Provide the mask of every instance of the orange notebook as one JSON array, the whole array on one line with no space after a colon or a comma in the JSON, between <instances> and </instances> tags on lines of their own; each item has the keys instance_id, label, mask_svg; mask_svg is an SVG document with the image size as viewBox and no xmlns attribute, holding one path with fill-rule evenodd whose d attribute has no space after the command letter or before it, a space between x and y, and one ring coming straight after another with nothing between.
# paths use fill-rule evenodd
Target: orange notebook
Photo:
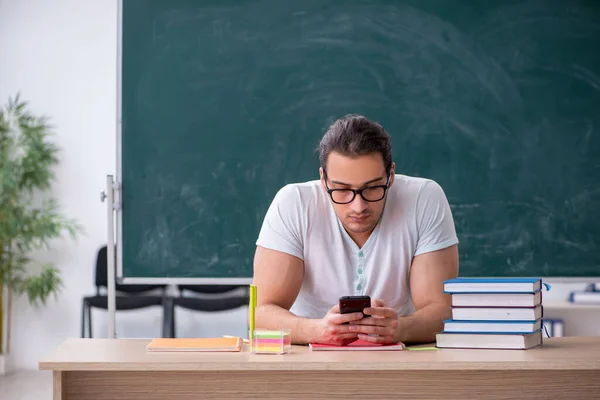
<instances>
[{"instance_id":1,"label":"orange notebook","mask_svg":"<svg viewBox=\"0 0 600 400\"><path fill-rule=\"evenodd\" d=\"M225 337L221 338L155 338L146 347L147 352L238 352L242 350L244 340L240 337Z\"/></svg>"},{"instance_id":2,"label":"orange notebook","mask_svg":"<svg viewBox=\"0 0 600 400\"><path fill-rule=\"evenodd\" d=\"M393 344L380 344L364 341L359 339L346 345L333 345L314 343L310 343L309 346L312 351L344 351L357 350L372 351L395 350L405 350L405 345L401 342Z\"/></svg>"}]
</instances>

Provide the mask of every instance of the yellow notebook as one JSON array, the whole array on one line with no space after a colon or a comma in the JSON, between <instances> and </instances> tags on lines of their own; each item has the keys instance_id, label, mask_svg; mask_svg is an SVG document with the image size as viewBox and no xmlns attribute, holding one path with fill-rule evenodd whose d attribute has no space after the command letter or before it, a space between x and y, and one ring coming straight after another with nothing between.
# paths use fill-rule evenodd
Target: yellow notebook
<instances>
[{"instance_id":1,"label":"yellow notebook","mask_svg":"<svg viewBox=\"0 0 600 400\"><path fill-rule=\"evenodd\" d=\"M225 337L221 338L155 338L146 347L147 352L238 352L242 350L243 345L243 341L241 337Z\"/></svg>"}]
</instances>

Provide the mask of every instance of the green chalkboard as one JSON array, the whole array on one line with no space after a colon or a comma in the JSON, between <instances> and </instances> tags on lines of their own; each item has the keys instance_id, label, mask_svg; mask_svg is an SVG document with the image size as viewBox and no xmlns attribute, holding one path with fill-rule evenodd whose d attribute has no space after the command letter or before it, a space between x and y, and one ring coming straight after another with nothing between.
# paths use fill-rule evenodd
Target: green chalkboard
<instances>
[{"instance_id":1,"label":"green chalkboard","mask_svg":"<svg viewBox=\"0 0 600 400\"><path fill-rule=\"evenodd\" d=\"M235 278L251 276L255 242L267 207L278 189L287 183L318 178L318 159L313 151L328 124L347 113L360 113L383 124L392 136L397 172L436 179L445 190L451 204L460 241L461 276L540 276L557 277L600 276L600 1L462 1L238 0L122 0L120 181L122 185L122 276L140 278Z\"/></svg>"}]
</instances>

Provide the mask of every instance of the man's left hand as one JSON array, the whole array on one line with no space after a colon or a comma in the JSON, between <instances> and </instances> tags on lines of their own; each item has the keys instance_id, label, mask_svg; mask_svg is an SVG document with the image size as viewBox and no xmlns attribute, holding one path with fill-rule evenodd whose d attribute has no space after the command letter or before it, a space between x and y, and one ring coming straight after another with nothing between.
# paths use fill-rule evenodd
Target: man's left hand
<instances>
[{"instance_id":1,"label":"man's left hand","mask_svg":"<svg viewBox=\"0 0 600 400\"><path fill-rule=\"evenodd\" d=\"M397 313L394 309L387 307L383 301L378 299L373 299L371 307L363 309L365 316L360 320L351 322L350 330L353 330L359 333L358 338L366 341L376 343L389 344L398 342L399 330L399 317Z\"/></svg>"}]
</instances>

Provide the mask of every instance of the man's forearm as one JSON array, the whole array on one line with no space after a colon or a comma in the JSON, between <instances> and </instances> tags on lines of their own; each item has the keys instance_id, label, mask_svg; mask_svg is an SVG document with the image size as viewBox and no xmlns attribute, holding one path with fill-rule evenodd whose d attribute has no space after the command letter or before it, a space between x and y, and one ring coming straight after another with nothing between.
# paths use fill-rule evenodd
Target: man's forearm
<instances>
[{"instance_id":1,"label":"man's forearm","mask_svg":"<svg viewBox=\"0 0 600 400\"><path fill-rule=\"evenodd\" d=\"M426 306L409 316L405 316L399 317L399 327L398 332L400 341L404 343L429 343L435 341L435 333L443 331L443 321L451 317L451 309L447 304L434 303Z\"/></svg>"},{"instance_id":2,"label":"man's forearm","mask_svg":"<svg viewBox=\"0 0 600 400\"><path fill-rule=\"evenodd\" d=\"M256 329L280 329L287 328L291 329L291 339L293 344L306 344L312 341L315 336L314 330L315 320L313 319L299 317L287 310L279 306L272 304L258 306L255 311Z\"/></svg>"}]
</instances>

